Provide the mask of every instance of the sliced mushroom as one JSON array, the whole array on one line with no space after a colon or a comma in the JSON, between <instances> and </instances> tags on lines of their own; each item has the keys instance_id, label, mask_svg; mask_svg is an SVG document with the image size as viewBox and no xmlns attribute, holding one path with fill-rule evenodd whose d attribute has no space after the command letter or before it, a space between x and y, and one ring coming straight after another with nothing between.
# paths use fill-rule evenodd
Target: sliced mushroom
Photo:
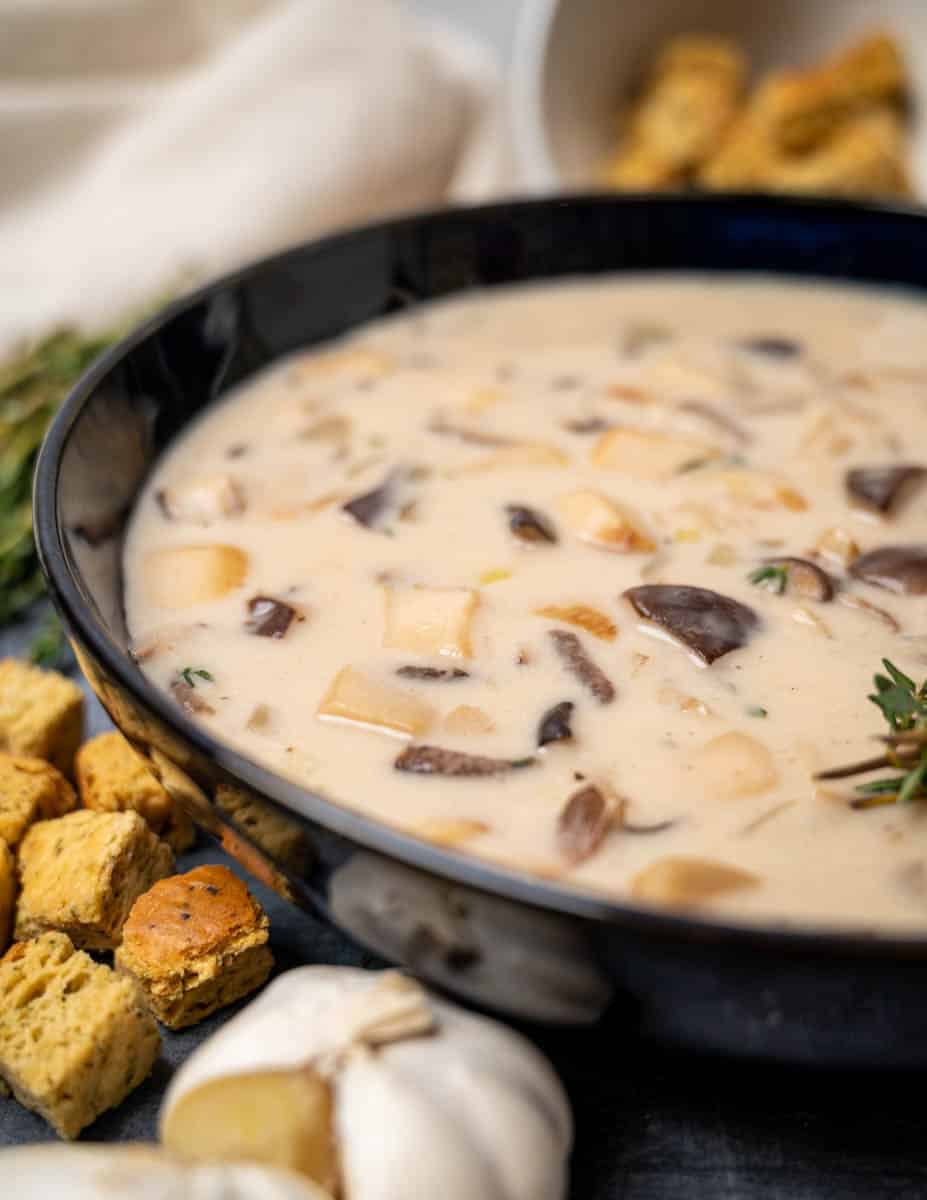
<instances>
[{"instance_id":1,"label":"sliced mushroom","mask_svg":"<svg viewBox=\"0 0 927 1200\"><path fill-rule=\"evenodd\" d=\"M802 344L795 339L773 335L761 335L740 339L737 344L740 348L749 352L780 360L794 359L800 356L803 352Z\"/></svg>"},{"instance_id":2,"label":"sliced mushroom","mask_svg":"<svg viewBox=\"0 0 927 1200\"><path fill-rule=\"evenodd\" d=\"M569 432L580 435L588 435L605 432L612 427L612 423L602 417L590 417L567 420L562 427Z\"/></svg>"},{"instance_id":3,"label":"sliced mushroom","mask_svg":"<svg viewBox=\"0 0 927 1200\"><path fill-rule=\"evenodd\" d=\"M452 681L470 677L469 673L459 669L444 669L424 666L404 665L396 670L396 674L401 677L423 681Z\"/></svg>"},{"instance_id":4,"label":"sliced mushroom","mask_svg":"<svg viewBox=\"0 0 927 1200\"><path fill-rule=\"evenodd\" d=\"M540 748L555 742L571 740L573 736L571 722L574 705L571 701L563 701L550 708L543 716L538 727L537 742Z\"/></svg>"},{"instance_id":5,"label":"sliced mushroom","mask_svg":"<svg viewBox=\"0 0 927 1200\"><path fill-rule=\"evenodd\" d=\"M763 566L782 569L783 586L779 590L785 593L827 603L833 599L835 591L834 582L825 570L809 560L797 557L785 556L765 559Z\"/></svg>"},{"instance_id":6,"label":"sliced mushroom","mask_svg":"<svg viewBox=\"0 0 927 1200\"><path fill-rule=\"evenodd\" d=\"M170 685L171 693L184 710L193 714L205 715L214 714L215 710L199 693L195 688L182 679L177 678Z\"/></svg>"},{"instance_id":7,"label":"sliced mushroom","mask_svg":"<svg viewBox=\"0 0 927 1200\"><path fill-rule=\"evenodd\" d=\"M727 435L739 445L744 446L752 442L752 437L740 424L727 414L713 406L701 401L685 401L678 406L680 412L688 413L697 416L718 430Z\"/></svg>"},{"instance_id":8,"label":"sliced mushroom","mask_svg":"<svg viewBox=\"0 0 927 1200\"><path fill-rule=\"evenodd\" d=\"M850 500L882 514L888 514L894 510L905 495L909 494L915 484L922 482L927 472L927 468L916 464L901 464L884 466L855 468L846 472L845 483Z\"/></svg>"},{"instance_id":9,"label":"sliced mushroom","mask_svg":"<svg viewBox=\"0 0 927 1200\"><path fill-rule=\"evenodd\" d=\"M466 444L485 447L509 447L514 444L512 439L504 436L453 424L444 417L440 416L434 419L428 427L428 431L434 434L452 437Z\"/></svg>"},{"instance_id":10,"label":"sliced mushroom","mask_svg":"<svg viewBox=\"0 0 927 1200\"><path fill-rule=\"evenodd\" d=\"M245 627L248 632L257 636L279 639L285 635L294 620L303 620L302 615L293 607L283 601L264 595L256 595L247 604L249 616L245 623Z\"/></svg>"},{"instance_id":11,"label":"sliced mushroom","mask_svg":"<svg viewBox=\"0 0 927 1200\"><path fill-rule=\"evenodd\" d=\"M392 505L395 495L395 488L397 474L394 470L375 488L352 499L341 506L343 511L365 528L374 529L378 526L379 521Z\"/></svg>"},{"instance_id":12,"label":"sliced mushroom","mask_svg":"<svg viewBox=\"0 0 927 1200\"><path fill-rule=\"evenodd\" d=\"M616 690L608 676L589 658L577 636L572 632L556 629L549 632L558 653L569 671L583 684L602 705L610 703L615 699Z\"/></svg>"},{"instance_id":13,"label":"sliced mushroom","mask_svg":"<svg viewBox=\"0 0 927 1200\"><path fill-rule=\"evenodd\" d=\"M516 537L525 542L555 544L558 540L556 533L550 521L536 510L522 505L510 504L505 506L510 530Z\"/></svg>"},{"instance_id":14,"label":"sliced mushroom","mask_svg":"<svg viewBox=\"0 0 927 1200\"><path fill-rule=\"evenodd\" d=\"M729 652L743 647L761 624L756 613L744 604L708 589L683 585L655 585L633 587L624 593L638 614L660 625L704 662L710 664Z\"/></svg>"},{"instance_id":15,"label":"sliced mushroom","mask_svg":"<svg viewBox=\"0 0 927 1200\"><path fill-rule=\"evenodd\" d=\"M411 773L449 777L487 777L530 766L536 761L533 756L517 759L502 759L473 755L429 745L417 745L406 748L393 763L396 770Z\"/></svg>"},{"instance_id":16,"label":"sliced mushroom","mask_svg":"<svg viewBox=\"0 0 927 1200\"><path fill-rule=\"evenodd\" d=\"M598 849L611 827L611 816L608 803L598 788L590 785L579 790L570 797L558 817L556 833L558 849L563 857L572 865L576 865L590 857Z\"/></svg>"},{"instance_id":17,"label":"sliced mushroom","mask_svg":"<svg viewBox=\"0 0 927 1200\"><path fill-rule=\"evenodd\" d=\"M839 595L839 602L848 608L869 614L892 632L896 634L901 631L901 627L895 617L883 609L870 603L854 593L846 592Z\"/></svg>"},{"instance_id":18,"label":"sliced mushroom","mask_svg":"<svg viewBox=\"0 0 927 1200\"><path fill-rule=\"evenodd\" d=\"M927 544L912 544L882 547L864 554L850 564L849 571L854 577L870 584L898 594L927 594Z\"/></svg>"}]
</instances>

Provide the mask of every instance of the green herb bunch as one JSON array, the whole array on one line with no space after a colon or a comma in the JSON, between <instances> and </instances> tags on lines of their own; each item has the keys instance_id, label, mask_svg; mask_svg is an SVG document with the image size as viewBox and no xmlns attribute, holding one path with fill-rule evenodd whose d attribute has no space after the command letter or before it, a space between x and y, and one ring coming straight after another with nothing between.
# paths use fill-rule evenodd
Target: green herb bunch
<instances>
[{"instance_id":1,"label":"green herb bunch","mask_svg":"<svg viewBox=\"0 0 927 1200\"><path fill-rule=\"evenodd\" d=\"M854 808L867 808L896 803L903 804L927 798L927 680L918 685L887 659L882 659L885 674L877 673L874 677L875 691L868 698L878 707L889 726L890 733L882 737L888 749L885 754L849 766L819 773L818 779L840 779L892 767L899 773L869 781L856 787L856 798L851 802Z\"/></svg>"},{"instance_id":2,"label":"green herb bunch","mask_svg":"<svg viewBox=\"0 0 927 1200\"><path fill-rule=\"evenodd\" d=\"M47 427L65 395L83 371L115 338L111 336L88 337L72 331L59 331L0 367L0 627L12 622L44 590L33 543L31 500L32 478L38 450Z\"/></svg>"}]
</instances>

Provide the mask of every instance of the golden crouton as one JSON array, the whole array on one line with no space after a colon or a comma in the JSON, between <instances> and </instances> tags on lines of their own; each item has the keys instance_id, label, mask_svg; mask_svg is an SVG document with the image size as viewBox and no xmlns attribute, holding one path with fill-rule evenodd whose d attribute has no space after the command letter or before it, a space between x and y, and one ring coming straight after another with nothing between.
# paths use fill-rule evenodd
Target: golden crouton
<instances>
[{"instance_id":1,"label":"golden crouton","mask_svg":"<svg viewBox=\"0 0 927 1200\"><path fill-rule=\"evenodd\" d=\"M142 757L119 732L113 731L98 736L85 743L78 751L75 760L75 771L82 802L86 809L112 812L135 811L144 819L153 832L166 840L176 852L188 849L195 837L192 823L186 812L179 808Z\"/></svg>"},{"instance_id":2,"label":"golden crouton","mask_svg":"<svg viewBox=\"0 0 927 1200\"><path fill-rule=\"evenodd\" d=\"M710 189L754 189L809 194L907 196L912 192L908 169L904 127L900 114L889 108L876 108L864 111L838 128L830 138L814 149L802 154L788 154L777 151L753 116L745 118L720 154L703 169L700 182Z\"/></svg>"},{"instance_id":3,"label":"golden crouton","mask_svg":"<svg viewBox=\"0 0 927 1200\"><path fill-rule=\"evenodd\" d=\"M606 183L622 188L671 185L678 182L715 152L735 114L745 82L746 62L737 44L720 37L685 35L672 40L659 57L638 103L629 116L625 140L606 172Z\"/></svg>"},{"instance_id":4,"label":"golden crouton","mask_svg":"<svg viewBox=\"0 0 927 1200\"><path fill-rule=\"evenodd\" d=\"M13 850L17 847L29 827L37 821L55 818L73 810L76 806L76 796L70 784L57 769L41 759L0 753L0 836Z\"/></svg>"},{"instance_id":5,"label":"golden crouton","mask_svg":"<svg viewBox=\"0 0 927 1200\"><path fill-rule=\"evenodd\" d=\"M160 1040L155 1021L145 1008L137 983L75 949L65 934L52 932L32 941L13 945L0 962L0 1075L20 1103L44 1117L63 1138L74 1138L103 1112L119 1103L147 1077L159 1052Z\"/></svg>"},{"instance_id":6,"label":"golden crouton","mask_svg":"<svg viewBox=\"0 0 927 1200\"><path fill-rule=\"evenodd\" d=\"M268 919L241 879L221 865L208 865L160 881L136 901L123 929L123 942L116 952L116 967L136 977L155 1016L170 1028L186 1028L250 993L266 981L274 962L268 946Z\"/></svg>"},{"instance_id":7,"label":"golden crouton","mask_svg":"<svg viewBox=\"0 0 927 1200\"><path fill-rule=\"evenodd\" d=\"M803 71L777 72L760 85L752 102L753 115L774 146L788 153L804 152L826 140L842 124L858 115L862 110L881 105L900 105L909 89L904 65L898 44L886 33L876 33L858 41L834 58Z\"/></svg>"},{"instance_id":8,"label":"golden crouton","mask_svg":"<svg viewBox=\"0 0 927 1200\"><path fill-rule=\"evenodd\" d=\"M16 887L15 862L11 851L5 842L0 838L0 954L6 949L11 932L14 912Z\"/></svg>"},{"instance_id":9,"label":"golden crouton","mask_svg":"<svg viewBox=\"0 0 927 1200\"><path fill-rule=\"evenodd\" d=\"M43 671L17 659L0 659L0 751L33 756L47 760L66 774L70 775L74 754L81 739L83 716L83 694L76 684L58 673Z\"/></svg>"},{"instance_id":10,"label":"golden crouton","mask_svg":"<svg viewBox=\"0 0 927 1200\"><path fill-rule=\"evenodd\" d=\"M17 905L15 931L17 939L31 938L51 929L67 933L76 946L95 949L110 949L119 944L123 925L136 898L174 869L173 855L169 847L155 836L136 812L102 813L80 810L56 820L38 822L25 834L18 856L22 890Z\"/></svg>"},{"instance_id":11,"label":"golden crouton","mask_svg":"<svg viewBox=\"0 0 927 1200\"><path fill-rule=\"evenodd\" d=\"M775 191L839 195L908 196L912 190L907 168L904 129L898 113L886 108L864 112L841 127L837 133L820 148L806 154L781 158L769 164L762 180L763 186Z\"/></svg>"}]
</instances>

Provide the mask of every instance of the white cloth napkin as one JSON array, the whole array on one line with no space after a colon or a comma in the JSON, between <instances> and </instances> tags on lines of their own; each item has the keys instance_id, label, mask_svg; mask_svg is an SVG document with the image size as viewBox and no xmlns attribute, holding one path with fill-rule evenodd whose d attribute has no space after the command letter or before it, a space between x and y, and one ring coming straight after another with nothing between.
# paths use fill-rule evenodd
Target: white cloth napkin
<instances>
[{"instance_id":1,"label":"white cloth napkin","mask_svg":"<svg viewBox=\"0 0 927 1200\"><path fill-rule=\"evenodd\" d=\"M158 297L284 246L349 224L441 202L446 197L479 198L497 191L507 170L505 139L501 132L498 71L489 53L453 30L422 25L395 0L3 0L0 17L0 354L61 324L100 328Z\"/></svg>"}]
</instances>

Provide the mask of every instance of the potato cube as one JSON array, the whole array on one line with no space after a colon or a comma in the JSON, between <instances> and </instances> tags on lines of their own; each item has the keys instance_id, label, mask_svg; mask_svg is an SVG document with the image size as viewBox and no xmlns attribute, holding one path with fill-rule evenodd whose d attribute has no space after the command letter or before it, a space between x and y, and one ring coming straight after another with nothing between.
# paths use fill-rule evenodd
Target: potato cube
<instances>
[{"instance_id":1,"label":"potato cube","mask_svg":"<svg viewBox=\"0 0 927 1200\"><path fill-rule=\"evenodd\" d=\"M384 647L403 650L414 654L469 658L472 654L470 625L479 600L479 593L473 589L420 587L398 588L387 586L385 590L386 600L386 624L383 639Z\"/></svg>"},{"instance_id":2,"label":"potato cube","mask_svg":"<svg viewBox=\"0 0 927 1200\"><path fill-rule=\"evenodd\" d=\"M460 735L477 735L492 732L495 728L495 724L492 718L481 708L471 705L459 705L449 712L444 719L443 725L448 732Z\"/></svg>"},{"instance_id":3,"label":"potato cube","mask_svg":"<svg viewBox=\"0 0 927 1200\"><path fill-rule=\"evenodd\" d=\"M454 475L464 475L479 474L496 470L535 467L565 466L569 461L568 455L558 448L550 445L539 443L525 443L509 446L504 446L489 455L474 462L458 468L451 469L447 474Z\"/></svg>"},{"instance_id":4,"label":"potato cube","mask_svg":"<svg viewBox=\"0 0 927 1200\"><path fill-rule=\"evenodd\" d=\"M164 607L179 608L215 600L242 585L247 575L249 564L248 555L241 549L230 544L180 546L153 551L146 557L144 573L148 594L153 603Z\"/></svg>"},{"instance_id":5,"label":"potato cube","mask_svg":"<svg viewBox=\"0 0 927 1200\"><path fill-rule=\"evenodd\" d=\"M72 681L57 673L43 671L17 659L0 660L0 751L46 759L66 774L70 774L74 756L82 734L84 697L81 689Z\"/></svg>"},{"instance_id":6,"label":"potato cube","mask_svg":"<svg viewBox=\"0 0 927 1200\"><path fill-rule=\"evenodd\" d=\"M170 519L204 525L221 518L240 515L246 509L246 497L242 485L229 474L218 474L196 480L184 486L173 486L158 492L157 498L162 510Z\"/></svg>"},{"instance_id":7,"label":"potato cube","mask_svg":"<svg viewBox=\"0 0 927 1200\"><path fill-rule=\"evenodd\" d=\"M63 815L76 807L77 800L73 788L59 771L41 759L0 753L0 838L15 850L31 825L38 821Z\"/></svg>"},{"instance_id":8,"label":"potato cube","mask_svg":"<svg viewBox=\"0 0 927 1200\"><path fill-rule=\"evenodd\" d=\"M318 709L319 718L348 722L404 736L411 736L423 733L432 721L433 709L413 694L370 677L352 667L345 667L336 676Z\"/></svg>"},{"instance_id":9,"label":"potato cube","mask_svg":"<svg viewBox=\"0 0 927 1200\"><path fill-rule=\"evenodd\" d=\"M718 447L696 438L625 428L619 428L604 432L590 454L594 465L623 473L635 479L658 481L672 477L688 464L716 457L720 454Z\"/></svg>"},{"instance_id":10,"label":"potato cube","mask_svg":"<svg viewBox=\"0 0 927 1200\"><path fill-rule=\"evenodd\" d=\"M732 731L711 739L695 753L694 764L702 789L706 795L726 799L733 799L761 794L775 785L779 777L774 759L768 748L756 738L742 732Z\"/></svg>"},{"instance_id":11,"label":"potato cube","mask_svg":"<svg viewBox=\"0 0 927 1200\"><path fill-rule=\"evenodd\" d=\"M20 940L36 936L50 929L65 932L77 946L95 949L111 949L120 943L122 927L136 898L173 870L173 853L151 831L136 812L102 813L80 810L55 820L38 822L25 835L18 855L22 889L16 910L16 937Z\"/></svg>"},{"instance_id":12,"label":"potato cube","mask_svg":"<svg viewBox=\"0 0 927 1200\"><path fill-rule=\"evenodd\" d=\"M559 507L567 526L582 540L611 551L621 553L640 553L653 552L655 544L638 522L601 493L589 490L571 492L560 499Z\"/></svg>"},{"instance_id":13,"label":"potato cube","mask_svg":"<svg viewBox=\"0 0 927 1200\"><path fill-rule=\"evenodd\" d=\"M669 856L655 861L638 873L631 882L631 894L633 898L648 903L673 907L689 907L712 899L727 892L757 885L761 881L753 874L721 862L695 857Z\"/></svg>"}]
</instances>

